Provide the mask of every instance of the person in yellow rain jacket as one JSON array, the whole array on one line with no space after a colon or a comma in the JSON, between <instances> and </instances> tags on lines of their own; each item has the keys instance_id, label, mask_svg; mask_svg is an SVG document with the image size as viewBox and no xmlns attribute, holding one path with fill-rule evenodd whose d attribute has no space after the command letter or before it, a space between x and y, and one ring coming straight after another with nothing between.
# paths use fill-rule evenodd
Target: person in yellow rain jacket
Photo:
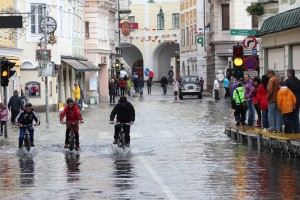
<instances>
[{"instance_id":1,"label":"person in yellow rain jacket","mask_svg":"<svg viewBox=\"0 0 300 200\"><path fill-rule=\"evenodd\" d=\"M291 125L293 115L293 111L296 107L296 98L290 89L286 86L285 85L284 81L280 81L279 84L281 88L280 89L278 92L277 97L277 104L278 108L281 112L283 120L285 125L284 130L285 133L292 133L292 123Z\"/></svg>"},{"instance_id":2,"label":"person in yellow rain jacket","mask_svg":"<svg viewBox=\"0 0 300 200\"><path fill-rule=\"evenodd\" d=\"M75 99L75 103L77 106L81 97L80 92L80 88L78 84L76 83L75 82L74 87L75 87L72 91L74 95Z\"/></svg>"}]
</instances>

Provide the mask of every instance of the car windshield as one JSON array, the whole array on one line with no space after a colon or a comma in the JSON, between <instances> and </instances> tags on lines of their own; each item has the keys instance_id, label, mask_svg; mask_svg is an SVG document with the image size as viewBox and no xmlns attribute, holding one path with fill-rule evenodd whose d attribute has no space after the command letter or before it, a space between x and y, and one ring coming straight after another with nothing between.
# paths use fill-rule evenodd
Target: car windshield
<instances>
[{"instance_id":1,"label":"car windshield","mask_svg":"<svg viewBox=\"0 0 300 200\"><path fill-rule=\"evenodd\" d=\"M197 77L183 77L182 80L182 84L186 84L191 83L198 84L199 82L199 78Z\"/></svg>"}]
</instances>

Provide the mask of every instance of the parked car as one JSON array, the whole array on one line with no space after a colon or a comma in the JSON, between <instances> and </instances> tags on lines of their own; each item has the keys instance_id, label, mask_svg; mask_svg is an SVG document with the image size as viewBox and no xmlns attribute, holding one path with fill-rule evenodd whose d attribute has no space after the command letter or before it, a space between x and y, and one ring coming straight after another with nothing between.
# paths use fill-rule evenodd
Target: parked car
<instances>
[{"instance_id":1,"label":"parked car","mask_svg":"<svg viewBox=\"0 0 300 200\"><path fill-rule=\"evenodd\" d=\"M198 76L184 76L186 77L182 77L180 81L179 92L179 98L182 99L183 99L183 96L196 96L200 99L202 99L202 93L200 89L199 78Z\"/></svg>"}]
</instances>

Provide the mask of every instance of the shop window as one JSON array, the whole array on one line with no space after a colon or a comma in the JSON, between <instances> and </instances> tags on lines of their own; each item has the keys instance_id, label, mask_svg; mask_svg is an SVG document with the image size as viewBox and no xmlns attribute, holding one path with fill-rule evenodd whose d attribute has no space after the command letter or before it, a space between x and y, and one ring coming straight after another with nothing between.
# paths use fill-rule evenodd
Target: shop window
<instances>
[{"instance_id":1,"label":"shop window","mask_svg":"<svg viewBox=\"0 0 300 200\"><path fill-rule=\"evenodd\" d=\"M28 87L29 92L29 96L32 97L39 97L41 96L41 92L40 83L36 82L28 82L27 84L26 82L26 87Z\"/></svg>"}]
</instances>

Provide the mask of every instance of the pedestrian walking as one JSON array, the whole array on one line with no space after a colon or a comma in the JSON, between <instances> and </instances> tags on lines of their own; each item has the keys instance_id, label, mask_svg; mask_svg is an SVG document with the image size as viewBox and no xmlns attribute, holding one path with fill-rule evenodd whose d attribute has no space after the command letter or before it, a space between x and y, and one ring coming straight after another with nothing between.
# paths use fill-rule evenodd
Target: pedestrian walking
<instances>
[{"instance_id":1,"label":"pedestrian walking","mask_svg":"<svg viewBox=\"0 0 300 200\"><path fill-rule=\"evenodd\" d=\"M138 76L135 76L134 81L135 94L139 93L138 92L138 83L139 81Z\"/></svg>"},{"instance_id":2,"label":"pedestrian walking","mask_svg":"<svg viewBox=\"0 0 300 200\"><path fill-rule=\"evenodd\" d=\"M29 103L30 94L29 91L28 87L25 87L25 104Z\"/></svg>"},{"instance_id":3,"label":"pedestrian walking","mask_svg":"<svg viewBox=\"0 0 300 200\"><path fill-rule=\"evenodd\" d=\"M269 79L267 76L268 75L264 75L263 74L261 83L258 87L257 92L257 100L260 107L260 109L262 113L262 127L263 129L267 129L269 128L268 117L268 102L266 98L267 94L267 87Z\"/></svg>"},{"instance_id":4,"label":"pedestrian walking","mask_svg":"<svg viewBox=\"0 0 300 200\"><path fill-rule=\"evenodd\" d=\"M149 77L147 81L147 84L148 94L151 94L152 83L152 79Z\"/></svg>"},{"instance_id":5,"label":"pedestrian walking","mask_svg":"<svg viewBox=\"0 0 300 200\"><path fill-rule=\"evenodd\" d=\"M8 108L11 112L11 123L15 123L15 118L17 117L21 110L23 110L23 106L21 98L19 95L19 93L16 89L14 92L14 94L10 99L8 104Z\"/></svg>"},{"instance_id":6,"label":"pedestrian walking","mask_svg":"<svg viewBox=\"0 0 300 200\"><path fill-rule=\"evenodd\" d=\"M171 66L169 71L168 74L168 80L171 85L173 82L173 75L174 77L173 67Z\"/></svg>"},{"instance_id":7,"label":"pedestrian walking","mask_svg":"<svg viewBox=\"0 0 300 200\"><path fill-rule=\"evenodd\" d=\"M115 103L115 98L116 86L114 82L114 79L111 79L109 83L109 91L110 99L110 103Z\"/></svg>"},{"instance_id":8,"label":"pedestrian walking","mask_svg":"<svg viewBox=\"0 0 300 200\"><path fill-rule=\"evenodd\" d=\"M121 92L121 96L124 96L125 94L126 83L124 79L122 79L119 81L119 85Z\"/></svg>"},{"instance_id":9,"label":"pedestrian walking","mask_svg":"<svg viewBox=\"0 0 300 200\"><path fill-rule=\"evenodd\" d=\"M245 93L245 97L247 102L248 114L247 125L249 126L253 126L255 121L255 110L252 98L252 95L251 90L253 86L253 82L248 74L244 75L244 81Z\"/></svg>"},{"instance_id":10,"label":"pedestrian walking","mask_svg":"<svg viewBox=\"0 0 300 200\"><path fill-rule=\"evenodd\" d=\"M295 70L293 69L287 69L287 75L288 79L285 82L286 86L292 91L296 98L296 106L294 110L293 111L293 115L292 128L294 133L300 133L299 122L299 116L300 98L300 80L296 77L295 76Z\"/></svg>"},{"instance_id":11,"label":"pedestrian walking","mask_svg":"<svg viewBox=\"0 0 300 200\"><path fill-rule=\"evenodd\" d=\"M269 130L272 132L280 132L281 128L281 115L280 111L277 106L277 96L279 89L280 89L279 84L280 79L275 75L275 71L273 70L268 70L267 73L269 80L267 87L267 96L266 96L268 103L268 114Z\"/></svg>"},{"instance_id":12,"label":"pedestrian walking","mask_svg":"<svg viewBox=\"0 0 300 200\"><path fill-rule=\"evenodd\" d=\"M139 94L142 95L143 95L144 81L142 77L143 76L140 76L138 82L138 86Z\"/></svg>"},{"instance_id":13,"label":"pedestrian walking","mask_svg":"<svg viewBox=\"0 0 300 200\"><path fill-rule=\"evenodd\" d=\"M24 108L25 102L25 94L22 88L21 89L21 98L23 106ZM22 87L22 86L21 85L21 87Z\"/></svg>"},{"instance_id":14,"label":"pedestrian walking","mask_svg":"<svg viewBox=\"0 0 300 200\"><path fill-rule=\"evenodd\" d=\"M85 97L84 92L81 86L79 84L80 92L80 99L79 103L81 111L82 110L86 110L84 109Z\"/></svg>"},{"instance_id":15,"label":"pedestrian walking","mask_svg":"<svg viewBox=\"0 0 300 200\"><path fill-rule=\"evenodd\" d=\"M74 85L74 89L72 91L74 95L75 100L75 104L79 106L79 102L81 97L80 92L80 88L78 84L79 83L75 83Z\"/></svg>"},{"instance_id":16,"label":"pedestrian walking","mask_svg":"<svg viewBox=\"0 0 300 200\"><path fill-rule=\"evenodd\" d=\"M200 77L199 83L200 87L200 91L203 92L204 90L204 81L202 77Z\"/></svg>"},{"instance_id":17,"label":"pedestrian walking","mask_svg":"<svg viewBox=\"0 0 300 200\"><path fill-rule=\"evenodd\" d=\"M163 87L163 91L164 95L166 95L167 91L168 80L164 74L163 77L162 77L160 82L161 84L162 89Z\"/></svg>"},{"instance_id":18,"label":"pedestrian walking","mask_svg":"<svg viewBox=\"0 0 300 200\"><path fill-rule=\"evenodd\" d=\"M253 80L253 87L251 89L252 100L254 105L254 107L258 116L258 120L256 122L256 126L260 127L261 125L261 113L260 106L259 106L257 93L258 87L261 81L260 78L256 77Z\"/></svg>"},{"instance_id":19,"label":"pedestrian walking","mask_svg":"<svg viewBox=\"0 0 300 200\"><path fill-rule=\"evenodd\" d=\"M178 100L178 95L179 87L179 83L176 79L173 83L174 98L176 100Z\"/></svg>"},{"instance_id":20,"label":"pedestrian walking","mask_svg":"<svg viewBox=\"0 0 300 200\"><path fill-rule=\"evenodd\" d=\"M219 95L219 93L220 85L217 77L215 77L214 84L214 94L215 100L220 100Z\"/></svg>"},{"instance_id":21,"label":"pedestrian walking","mask_svg":"<svg viewBox=\"0 0 300 200\"><path fill-rule=\"evenodd\" d=\"M235 106L235 110L234 114L237 126L241 125L245 125L246 115L247 103L245 97L245 91L244 87L242 83L238 83L237 88L234 90L233 95L233 100L234 100L236 105Z\"/></svg>"},{"instance_id":22,"label":"pedestrian walking","mask_svg":"<svg viewBox=\"0 0 300 200\"><path fill-rule=\"evenodd\" d=\"M114 80L116 92L115 90L115 96L120 96L120 92L119 81L116 77Z\"/></svg>"},{"instance_id":23,"label":"pedestrian walking","mask_svg":"<svg viewBox=\"0 0 300 200\"><path fill-rule=\"evenodd\" d=\"M8 119L8 110L5 105L4 103L0 103L0 115L1 125L1 129L0 136L3 136L4 132L4 126L6 123Z\"/></svg>"},{"instance_id":24,"label":"pedestrian walking","mask_svg":"<svg viewBox=\"0 0 300 200\"><path fill-rule=\"evenodd\" d=\"M126 81L126 90L129 97L131 96L131 94L132 82L130 76Z\"/></svg>"},{"instance_id":25,"label":"pedestrian walking","mask_svg":"<svg viewBox=\"0 0 300 200\"><path fill-rule=\"evenodd\" d=\"M153 81L154 73L155 72L151 71L149 73L149 78L151 79L151 83Z\"/></svg>"},{"instance_id":26,"label":"pedestrian walking","mask_svg":"<svg viewBox=\"0 0 300 200\"><path fill-rule=\"evenodd\" d=\"M229 97L230 97L230 83L228 77L225 77L224 81L225 95L225 99Z\"/></svg>"},{"instance_id":27,"label":"pedestrian walking","mask_svg":"<svg viewBox=\"0 0 300 200\"><path fill-rule=\"evenodd\" d=\"M280 89L278 92L277 99L277 104L278 108L281 112L284 124L285 124L284 131L286 133L291 133L292 131L293 112L293 111L296 106L296 98L292 91L286 86L284 81L280 81L279 83Z\"/></svg>"}]
</instances>

